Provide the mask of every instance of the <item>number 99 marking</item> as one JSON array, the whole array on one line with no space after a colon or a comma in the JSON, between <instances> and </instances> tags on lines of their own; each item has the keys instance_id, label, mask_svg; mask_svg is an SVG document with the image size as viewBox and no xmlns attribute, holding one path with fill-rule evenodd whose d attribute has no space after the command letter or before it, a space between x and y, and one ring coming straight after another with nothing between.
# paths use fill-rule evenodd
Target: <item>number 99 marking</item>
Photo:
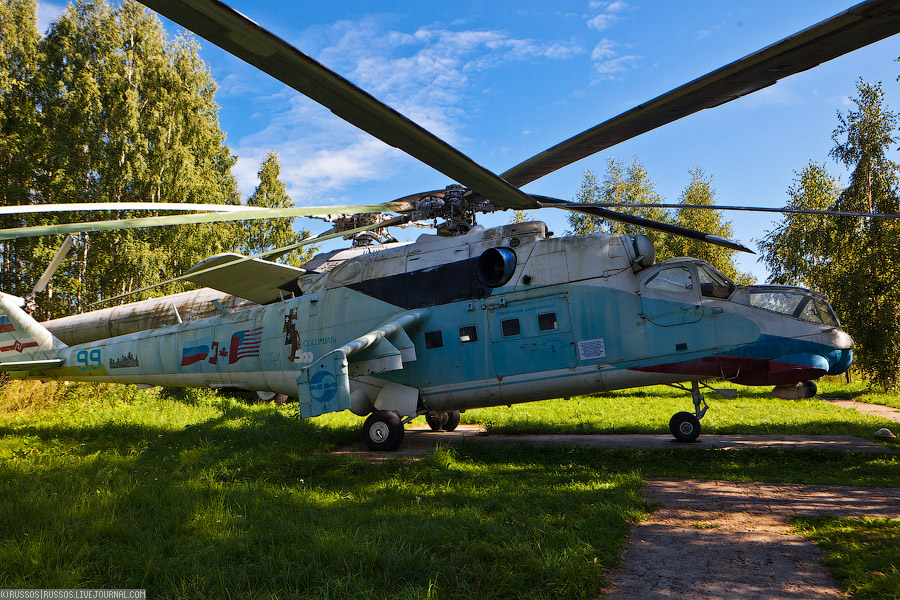
<instances>
[{"instance_id":1,"label":"number 99 marking","mask_svg":"<svg viewBox=\"0 0 900 600\"><path fill-rule=\"evenodd\" d=\"M76 360L78 371L98 370L102 367L101 350L102 349L96 348L89 351L82 350L76 353Z\"/></svg>"}]
</instances>

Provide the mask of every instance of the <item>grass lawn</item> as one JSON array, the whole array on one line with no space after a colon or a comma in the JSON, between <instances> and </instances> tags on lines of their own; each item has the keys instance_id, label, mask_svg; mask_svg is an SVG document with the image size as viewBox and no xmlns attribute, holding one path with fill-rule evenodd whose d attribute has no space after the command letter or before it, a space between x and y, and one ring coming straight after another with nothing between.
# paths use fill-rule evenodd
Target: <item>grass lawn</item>
<instances>
[{"instance_id":1,"label":"grass lawn","mask_svg":"<svg viewBox=\"0 0 900 600\"><path fill-rule=\"evenodd\" d=\"M823 516L796 518L791 521L798 532L819 545L826 554L825 561L839 585L856 599L875 599L900 598L900 520L838 518Z\"/></svg>"},{"instance_id":2,"label":"grass lawn","mask_svg":"<svg viewBox=\"0 0 900 600\"><path fill-rule=\"evenodd\" d=\"M153 598L472 598L594 598L617 559L629 525L646 517L649 507L640 495L643 479L656 476L900 487L900 461L895 456L765 450L734 452L637 451L562 447L514 448L468 445L417 461L395 460L377 466L326 452L358 437L361 419L341 413L302 422L292 406L250 405L206 391L137 390L131 387L16 383L4 388L0 404L0 587L146 588ZM464 416L509 431L534 431L551 418L551 430L664 431L670 414L691 406L687 397L633 394L558 401L554 412L545 403L467 412ZM742 400L717 401L704 421L722 429L760 431L766 409L787 432L872 432L877 420L813 401L772 401L742 395Z\"/></svg>"},{"instance_id":3,"label":"grass lawn","mask_svg":"<svg viewBox=\"0 0 900 600\"><path fill-rule=\"evenodd\" d=\"M655 386L572 398L474 410L464 414L462 422L485 424L490 431L508 433L667 433L669 419L675 412L694 410L689 393L667 386ZM819 399L785 400L774 398L768 388L754 388L721 384L721 388L738 390L737 396L732 400L705 389L704 395L710 407L702 422L703 431L707 433L858 435L870 439L877 439L872 435L879 427L898 425L893 422L839 407Z\"/></svg>"}]
</instances>

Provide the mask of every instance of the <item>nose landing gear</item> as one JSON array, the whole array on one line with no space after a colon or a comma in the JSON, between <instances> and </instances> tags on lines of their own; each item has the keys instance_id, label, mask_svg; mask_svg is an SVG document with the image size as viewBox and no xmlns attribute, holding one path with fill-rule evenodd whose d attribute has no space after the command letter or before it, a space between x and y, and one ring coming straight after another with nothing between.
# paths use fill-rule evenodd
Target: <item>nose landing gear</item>
<instances>
[{"instance_id":1,"label":"nose landing gear","mask_svg":"<svg viewBox=\"0 0 900 600\"><path fill-rule=\"evenodd\" d=\"M700 393L698 381L693 381L691 389L692 398L695 409L693 413L684 411L677 413L670 418L669 426L670 431L677 441L684 443L690 443L696 441L701 432L700 418L701 420L708 410L708 406L705 400Z\"/></svg>"}]
</instances>

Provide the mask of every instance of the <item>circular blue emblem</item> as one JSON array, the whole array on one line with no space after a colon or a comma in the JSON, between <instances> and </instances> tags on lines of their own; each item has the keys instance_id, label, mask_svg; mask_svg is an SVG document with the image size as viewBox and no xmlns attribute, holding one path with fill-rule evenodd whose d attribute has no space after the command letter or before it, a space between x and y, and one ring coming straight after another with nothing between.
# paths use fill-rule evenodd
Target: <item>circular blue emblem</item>
<instances>
[{"instance_id":1,"label":"circular blue emblem","mask_svg":"<svg viewBox=\"0 0 900 600\"><path fill-rule=\"evenodd\" d=\"M315 373L310 379L310 394L313 400L322 403L326 403L333 399L337 393L337 381L333 374L326 370L322 370Z\"/></svg>"}]
</instances>

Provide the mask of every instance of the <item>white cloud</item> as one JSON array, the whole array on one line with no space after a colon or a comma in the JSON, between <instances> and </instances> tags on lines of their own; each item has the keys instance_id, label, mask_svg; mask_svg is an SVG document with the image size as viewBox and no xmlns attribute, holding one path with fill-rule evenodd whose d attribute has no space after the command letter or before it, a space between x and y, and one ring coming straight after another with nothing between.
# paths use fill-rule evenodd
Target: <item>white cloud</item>
<instances>
[{"instance_id":1,"label":"white cloud","mask_svg":"<svg viewBox=\"0 0 900 600\"><path fill-rule=\"evenodd\" d=\"M421 27L411 32L394 31L383 19L372 17L357 21L343 21L300 34L305 38L297 47L319 46L316 59L453 146L465 141L466 109L485 74L513 62L541 60L565 60L585 52L577 43L556 41L548 42L513 37L498 30L457 30L436 25ZM240 158L235 170L242 192L248 195L256 185L256 171L267 150L274 149L280 153L283 179L296 203L318 204L352 184L386 179L417 164L413 159L345 123L325 109L298 94L286 102L287 108L275 108L266 129L238 141L236 152ZM228 89L240 89L238 82L227 81Z\"/></svg>"}]
</instances>

